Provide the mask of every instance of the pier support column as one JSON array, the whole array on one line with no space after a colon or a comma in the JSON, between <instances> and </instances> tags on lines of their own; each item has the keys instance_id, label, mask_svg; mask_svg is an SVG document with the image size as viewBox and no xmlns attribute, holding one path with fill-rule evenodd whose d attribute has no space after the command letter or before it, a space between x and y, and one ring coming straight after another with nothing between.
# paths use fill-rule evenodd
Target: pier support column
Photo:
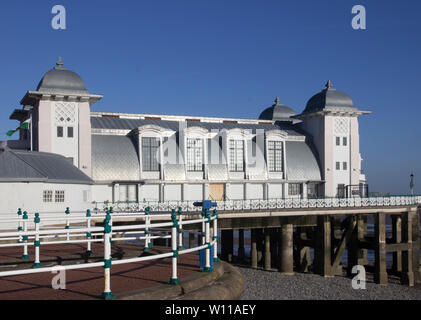
<instances>
[{"instance_id":1,"label":"pier support column","mask_svg":"<svg viewBox=\"0 0 421 320\"><path fill-rule=\"evenodd\" d=\"M421 282L420 265L419 260L420 262L420 219L421 209L417 210L419 211L415 211L413 218L412 232L413 254L412 253L413 262L414 282L416 282L414 283Z\"/></svg>"},{"instance_id":2,"label":"pier support column","mask_svg":"<svg viewBox=\"0 0 421 320\"><path fill-rule=\"evenodd\" d=\"M350 238L349 242L347 246L347 275L352 277L352 270L354 266L359 265L363 266L368 263L367 258L367 250L359 248L359 242L364 240L366 227L365 220L364 216L360 215L355 217L356 221L356 226L353 231Z\"/></svg>"},{"instance_id":3,"label":"pier support column","mask_svg":"<svg viewBox=\"0 0 421 320\"><path fill-rule=\"evenodd\" d=\"M232 262L233 260L233 230L222 230L222 235L221 233L222 239L222 253L222 259L226 260L228 262Z\"/></svg>"},{"instance_id":4,"label":"pier support column","mask_svg":"<svg viewBox=\"0 0 421 320\"><path fill-rule=\"evenodd\" d=\"M279 230L278 228L275 228L271 229L271 242L270 247L271 245L271 258L272 268L280 269L279 268L279 263L278 259L279 255L278 253L279 249L278 242L279 244Z\"/></svg>"},{"instance_id":5,"label":"pier support column","mask_svg":"<svg viewBox=\"0 0 421 320\"><path fill-rule=\"evenodd\" d=\"M413 244L412 240L413 232L412 233L414 211L410 211L406 213L402 216L402 242L408 244L407 250L402 252L402 265L401 280L401 284L409 285L410 286L414 286L413 260L412 258L413 250Z\"/></svg>"},{"instance_id":6,"label":"pier support column","mask_svg":"<svg viewBox=\"0 0 421 320\"><path fill-rule=\"evenodd\" d=\"M374 277L375 283L383 285L387 285L388 281L388 276L386 266L386 224L385 219L386 215L380 212L376 214L375 223L375 240L376 244L375 251L375 272Z\"/></svg>"},{"instance_id":7,"label":"pier support column","mask_svg":"<svg viewBox=\"0 0 421 320\"><path fill-rule=\"evenodd\" d=\"M252 229L251 232L251 255L250 253L251 259L251 267L255 269L257 269L257 236L256 229Z\"/></svg>"},{"instance_id":8,"label":"pier support column","mask_svg":"<svg viewBox=\"0 0 421 320\"><path fill-rule=\"evenodd\" d=\"M257 240L256 238L257 246L257 261L258 265L261 265L262 263L264 247L264 240L263 229L258 229L256 230L257 234Z\"/></svg>"},{"instance_id":9,"label":"pier support column","mask_svg":"<svg viewBox=\"0 0 421 320\"><path fill-rule=\"evenodd\" d=\"M265 270L271 270L271 249L270 244L271 234L271 230L269 229L265 229L265 255L264 253L265 261L264 259L265 263L264 266Z\"/></svg>"},{"instance_id":10,"label":"pier support column","mask_svg":"<svg viewBox=\"0 0 421 320\"><path fill-rule=\"evenodd\" d=\"M281 230L281 244L280 251L281 259L280 268L280 272L287 275L294 275L293 264L293 224L285 224L287 225L282 225Z\"/></svg>"},{"instance_id":11,"label":"pier support column","mask_svg":"<svg viewBox=\"0 0 421 320\"><path fill-rule=\"evenodd\" d=\"M189 235L189 248L194 248L195 246L195 234L190 232Z\"/></svg>"},{"instance_id":12,"label":"pier support column","mask_svg":"<svg viewBox=\"0 0 421 320\"><path fill-rule=\"evenodd\" d=\"M297 251L296 253L295 262L298 272L308 272L309 267L311 264L311 258L310 249L311 248L306 245L301 243L303 241L309 241L309 239L307 233L306 228L302 227L298 227L295 235Z\"/></svg>"},{"instance_id":13,"label":"pier support column","mask_svg":"<svg viewBox=\"0 0 421 320\"><path fill-rule=\"evenodd\" d=\"M315 268L317 273L326 277L330 277L334 275L332 275L331 265L332 261L331 242L331 228L330 217L326 215L317 217L317 225L315 237L316 242L315 249Z\"/></svg>"},{"instance_id":14,"label":"pier support column","mask_svg":"<svg viewBox=\"0 0 421 320\"><path fill-rule=\"evenodd\" d=\"M402 217L400 216L392 215L392 242L395 243L401 243L402 241ZM398 252L393 252L393 260L392 271L396 273L401 272L402 270L402 252L400 251L396 251Z\"/></svg>"},{"instance_id":15,"label":"pier support column","mask_svg":"<svg viewBox=\"0 0 421 320\"><path fill-rule=\"evenodd\" d=\"M244 237L244 229L240 229L238 233L238 242L239 240L238 249L238 260L239 262L243 262L245 259L245 254Z\"/></svg>"}]
</instances>

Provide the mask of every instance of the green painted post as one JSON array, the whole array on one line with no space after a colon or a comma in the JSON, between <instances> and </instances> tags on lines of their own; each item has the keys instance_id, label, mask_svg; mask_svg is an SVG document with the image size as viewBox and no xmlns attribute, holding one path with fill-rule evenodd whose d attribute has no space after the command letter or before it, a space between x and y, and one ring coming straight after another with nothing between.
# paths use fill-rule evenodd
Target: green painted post
<instances>
[{"instance_id":1,"label":"green painted post","mask_svg":"<svg viewBox=\"0 0 421 320\"><path fill-rule=\"evenodd\" d=\"M86 256L91 256L92 254L92 249L90 239L91 241L92 235L90 231L89 231L91 227L91 212L88 208L86 215L87 221L87 227L88 231L86 237L87 235L87 241L88 239L87 245Z\"/></svg>"},{"instance_id":2,"label":"green painted post","mask_svg":"<svg viewBox=\"0 0 421 320\"><path fill-rule=\"evenodd\" d=\"M149 215L151 211L151 208L148 206L145 210L145 214L146 216L145 221L146 225L145 234L145 243L144 252L149 252L151 248L150 233L150 227L149 229L150 223L150 219Z\"/></svg>"},{"instance_id":3,"label":"green painted post","mask_svg":"<svg viewBox=\"0 0 421 320\"><path fill-rule=\"evenodd\" d=\"M179 255L179 253L177 249L177 233L178 223L175 209L173 209L172 212L172 217L173 226L171 230L171 245L173 254L172 263L172 276L168 284L172 285L176 285L180 284L180 282L177 275L177 262Z\"/></svg>"},{"instance_id":4,"label":"green painted post","mask_svg":"<svg viewBox=\"0 0 421 320\"><path fill-rule=\"evenodd\" d=\"M111 238L112 228L110 224L110 219L107 213L107 217L104 221L104 291L101 297L105 300L111 300L116 297L112 294L111 287L111 278L110 280L111 274L112 261L111 252Z\"/></svg>"},{"instance_id":5,"label":"green painted post","mask_svg":"<svg viewBox=\"0 0 421 320\"><path fill-rule=\"evenodd\" d=\"M18 220L19 218L18 225L18 232L22 232L23 231L22 222L22 211L19 207L17 214L18 214ZM22 236L19 236L19 238L18 243L22 243Z\"/></svg>"},{"instance_id":6,"label":"green painted post","mask_svg":"<svg viewBox=\"0 0 421 320\"><path fill-rule=\"evenodd\" d=\"M34 244L35 248L35 261L32 267L34 268L38 268L42 267L41 263L40 262L40 246L39 227L40 220L39 215L39 213L36 213L35 216L34 220L35 226L35 232L36 232L35 236L35 240Z\"/></svg>"},{"instance_id":7,"label":"green painted post","mask_svg":"<svg viewBox=\"0 0 421 320\"><path fill-rule=\"evenodd\" d=\"M26 235L23 236L24 248L24 252L21 258L23 259L21 260L26 260L30 259L29 255L28 254L28 244L27 246L28 236ZM26 211L23 214L23 229L25 233L28 231L28 215Z\"/></svg>"},{"instance_id":8,"label":"green painted post","mask_svg":"<svg viewBox=\"0 0 421 320\"><path fill-rule=\"evenodd\" d=\"M214 249L214 256L213 258L214 262L219 262L218 253L218 231L217 227L218 217L218 212L216 208L213 213L214 218L215 217L214 221L213 232L213 236L212 238L214 242L215 240Z\"/></svg>"},{"instance_id":9,"label":"green painted post","mask_svg":"<svg viewBox=\"0 0 421 320\"><path fill-rule=\"evenodd\" d=\"M206 254L205 261L205 267L202 272L213 272L213 267L212 269L210 261L211 257L211 246L212 248L210 241L210 225L211 219L210 214L208 209L206 209L205 212L205 243L207 247L205 250L205 256Z\"/></svg>"},{"instance_id":10,"label":"green painted post","mask_svg":"<svg viewBox=\"0 0 421 320\"><path fill-rule=\"evenodd\" d=\"M180 251L184 250L183 241L183 236L184 236L182 227L183 215L182 208L180 207L178 208L179 220L179 227L178 232L179 232L178 236L179 240L178 249Z\"/></svg>"}]
</instances>

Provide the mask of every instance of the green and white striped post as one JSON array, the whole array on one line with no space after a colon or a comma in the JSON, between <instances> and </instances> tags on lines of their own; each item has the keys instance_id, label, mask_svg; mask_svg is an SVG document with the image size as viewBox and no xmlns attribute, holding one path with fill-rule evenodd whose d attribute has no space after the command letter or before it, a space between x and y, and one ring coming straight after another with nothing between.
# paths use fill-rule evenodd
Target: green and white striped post
<instances>
[{"instance_id":1,"label":"green and white striped post","mask_svg":"<svg viewBox=\"0 0 421 320\"><path fill-rule=\"evenodd\" d=\"M182 209L180 206L178 209L179 218L178 237L178 250L180 251L184 250L183 241L183 224L182 226L183 218L183 214Z\"/></svg>"},{"instance_id":2,"label":"green and white striped post","mask_svg":"<svg viewBox=\"0 0 421 320\"><path fill-rule=\"evenodd\" d=\"M210 231L210 225L211 219L210 214L208 209L206 209L205 212L205 239L205 243L207 246L205 253L205 267L203 271L204 272L213 272L213 270L211 266L211 250Z\"/></svg>"},{"instance_id":3,"label":"green and white striped post","mask_svg":"<svg viewBox=\"0 0 421 320\"><path fill-rule=\"evenodd\" d=\"M22 216L23 214L21 209L19 208L17 213L18 215L18 220L19 218L18 225L18 232L22 232L23 231ZM22 236L19 236L19 238L18 242L21 243L22 243Z\"/></svg>"},{"instance_id":4,"label":"green and white striped post","mask_svg":"<svg viewBox=\"0 0 421 320\"><path fill-rule=\"evenodd\" d=\"M172 261L172 276L169 282L170 285L178 285L180 282L177 275L177 262L179 255L179 253L177 249L177 233L178 223L175 209L173 209L172 214L172 219L173 225L171 231L171 239L173 256Z\"/></svg>"},{"instance_id":5,"label":"green and white striped post","mask_svg":"<svg viewBox=\"0 0 421 320\"><path fill-rule=\"evenodd\" d=\"M218 253L218 231L217 227L218 221L218 212L216 208L213 213L213 214L215 218L213 222L213 241L215 241L214 248L214 256L213 258L214 262L219 262Z\"/></svg>"},{"instance_id":6,"label":"green and white striped post","mask_svg":"<svg viewBox=\"0 0 421 320\"><path fill-rule=\"evenodd\" d=\"M24 247L24 251L22 256L22 260L26 260L30 259L29 255L28 254L28 247L27 243L28 241L28 237L29 236L25 235L23 237ZM28 215L26 211L23 214L23 231L26 233L28 230Z\"/></svg>"},{"instance_id":7,"label":"green and white striped post","mask_svg":"<svg viewBox=\"0 0 421 320\"><path fill-rule=\"evenodd\" d=\"M146 226L145 233L145 243L144 252L149 252L150 250L151 245L150 236L151 231L150 228L150 216L149 216L151 209L152 208L148 207L145 210L145 222Z\"/></svg>"},{"instance_id":8,"label":"green and white striped post","mask_svg":"<svg viewBox=\"0 0 421 320\"><path fill-rule=\"evenodd\" d=\"M113 211L113 207L110 207L110 208L107 213L107 217L108 216L110 221L109 223L111 227L113 227L113 223L112 214L114 213ZM112 231L110 234L111 244L113 244L112 235Z\"/></svg>"},{"instance_id":9,"label":"green and white striped post","mask_svg":"<svg viewBox=\"0 0 421 320\"><path fill-rule=\"evenodd\" d=\"M86 235L88 240L87 245L86 256L88 256L92 255L92 248L90 240L91 240L92 236L91 231L90 233L91 223L91 212L88 208L86 215L87 221L87 228L88 230Z\"/></svg>"},{"instance_id":10,"label":"green and white striped post","mask_svg":"<svg viewBox=\"0 0 421 320\"><path fill-rule=\"evenodd\" d=\"M70 229L70 220L68 219L66 219L66 224L65 229L68 230ZM70 216L70 209L71 208L67 207L65 213L67 218L68 217ZM67 233L67 241L71 240L70 239L70 233Z\"/></svg>"},{"instance_id":11,"label":"green and white striped post","mask_svg":"<svg viewBox=\"0 0 421 320\"><path fill-rule=\"evenodd\" d=\"M206 237L205 230L205 222L203 219L202 224L201 239L202 245L205 245L206 241L205 235ZM206 210L202 209L202 218L205 218L206 214Z\"/></svg>"},{"instance_id":12,"label":"green and white striped post","mask_svg":"<svg viewBox=\"0 0 421 320\"><path fill-rule=\"evenodd\" d=\"M35 226L35 239L34 243L35 251L35 261L32 267L35 268L39 268L42 266L40 262L40 243L39 228L40 220L39 213L36 213L35 216L34 220Z\"/></svg>"},{"instance_id":13,"label":"green and white striped post","mask_svg":"<svg viewBox=\"0 0 421 320\"><path fill-rule=\"evenodd\" d=\"M112 228L110 224L110 217L108 214L104 222L104 291L102 295L102 299L109 300L116 297L112 294L111 287L111 269L112 265L111 248L111 236Z\"/></svg>"}]
</instances>

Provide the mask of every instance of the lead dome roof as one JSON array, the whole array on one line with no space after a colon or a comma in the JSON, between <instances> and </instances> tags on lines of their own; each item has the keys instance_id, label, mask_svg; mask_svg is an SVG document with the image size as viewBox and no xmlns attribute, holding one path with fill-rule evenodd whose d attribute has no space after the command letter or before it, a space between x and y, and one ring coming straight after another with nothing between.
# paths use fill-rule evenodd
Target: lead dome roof
<instances>
[{"instance_id":1,"label":"lead dome roof","mask_svg":"<svg viewBox=\"0 0 421 320\"><path fill-rule=\"evenodd\" d=\"M303 114L316 112L328 110L337 111L335 110L352 111L358 110L354 104L352 99L345 93L337 90L332 87L332 82L329 80L326 85L326 88L312 97L308 102L304 111Z\"/></svg>"},{"instance_id":2,"label":"lead dome roof","mask_svg":"<svg viewBox=\"0 0 421 320\"><path fill-rule=\"evenodd\" d=\"M85 86L83 79L77 74L63 67L63 63L61 57L53 69L47 72L41 80L36 91L48 93L81 94L89 94L89 93Z\"/></svg>"}]
</instances>

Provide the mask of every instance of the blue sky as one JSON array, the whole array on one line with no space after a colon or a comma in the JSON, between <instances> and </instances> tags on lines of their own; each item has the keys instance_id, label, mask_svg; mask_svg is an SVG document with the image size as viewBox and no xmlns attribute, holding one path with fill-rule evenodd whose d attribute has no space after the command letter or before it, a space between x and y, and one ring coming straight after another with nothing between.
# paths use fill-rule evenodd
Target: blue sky
<instances>
[{"instance_id":1,"label":"blue sky","mask_svg":"<svg viewBox=\"0 0 421 320\"><path fill-rule=\"evenodd\" d=\"M94 111L129 112L255 118L279 96L283 103L300 113L310 97L321 90L328 79L333 81L334 87L349 94L360 109L373 111L372 115L360 118L361 152L364 159L363 166L368 178L371 190L399 194L408 193L410 172L416 175L416 192L421 194L421 128L420 124L421 62L421 2L413 0L353 1L344 0L294 1L181 0L163 1L37 1L21 0L0 3L1 65L0 82L2 97L0 124L0 139L6 139L5 132L16 127L18 122L9 120L9 116L27 90L34 90L45 72L54 66L58 56L62 56L66 67L81 74L90 93L104 94L104 99L93 107ZM57 4L65 6L67 13L67 30L57 31L51 28L51 8ZM367 11L367 29L357 31L351 28L351 8L357 4L364 5Z\"/></svg>"}]
</instances>

